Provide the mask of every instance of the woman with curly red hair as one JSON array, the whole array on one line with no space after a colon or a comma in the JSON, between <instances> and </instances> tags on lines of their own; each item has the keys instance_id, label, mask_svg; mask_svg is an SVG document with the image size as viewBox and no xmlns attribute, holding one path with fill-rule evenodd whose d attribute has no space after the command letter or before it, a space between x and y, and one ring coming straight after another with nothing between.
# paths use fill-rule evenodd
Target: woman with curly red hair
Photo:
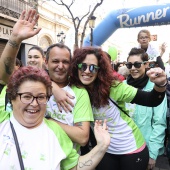
<instances>
[{"instance_id":1,"label":"woman with curly red hair","mask_svg":"<svg viewBox=\"0 0 170 170\"><path fill-rule=\"evenodd\" d=\"M76 49L74 53L70 68L70 85L75 85L79 87L85 87L89 94L93 110L94 118L95 120L98 119L102 120L107 119L107 124L111 138L111 141L106 154L96 169L101 170L105 169L108 170L128 170L126 169L135 170L146 170L149 158L148 149L145 142L143 137L140 131L136 125L126 112L125 106L125 102L129 102L149 106L156 106L161 103L164 97L165 93L165 86L167 82L165 73L162 69L158 68L154 68L148 71L148 75L151 81L155 83L154 89L150 92L141 91L133 87L123 83L119 81L114 77L112 73L112 69L110 64L105 53L101 49L97 48L87 47L88 48Z\"/></svg>"}]
</instances>

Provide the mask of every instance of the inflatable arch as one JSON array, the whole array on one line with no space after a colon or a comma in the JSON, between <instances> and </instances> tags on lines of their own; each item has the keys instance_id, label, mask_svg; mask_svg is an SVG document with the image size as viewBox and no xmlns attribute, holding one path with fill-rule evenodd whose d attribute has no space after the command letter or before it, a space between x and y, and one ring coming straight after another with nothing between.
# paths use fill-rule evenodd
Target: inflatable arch
<instances>
[{"instance_id":1,"label":"inflatable arch","mask_svg":"<svg viewBox=\"0 0 170 170\"><path fill-rule=\"evenodd\" d=\"M113 33L115 31L119 28L141 27L144 26L152 26L165 25L170 24L170 3L166 3L166 4L150 6L146 6L134 8L115 10L109 13L102 21L98 26L94 28L93 33L93 46L101 46ZM84 40L83 46L90 46L90 35L88 35Z\"/></svg>"}]
</instances>

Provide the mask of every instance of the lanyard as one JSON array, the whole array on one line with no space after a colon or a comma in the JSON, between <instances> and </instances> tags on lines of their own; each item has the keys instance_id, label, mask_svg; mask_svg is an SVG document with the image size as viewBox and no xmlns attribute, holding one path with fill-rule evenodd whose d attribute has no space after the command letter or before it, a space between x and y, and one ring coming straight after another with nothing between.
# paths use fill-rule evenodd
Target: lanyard
<instances>
[{"instance_id":1,"label":"lanyard","mask_svg":"<svg viewBox=\"0 0 170 170\"><path fill-rule=\"evenodd\" d=\"M14 139L17 151L19 161L21 169L22 170L24 170L24 166L22 158L20 149L17 137L15 130L12 123L11 122L10 120L10 124Z\"/></svg>"}]
</instances>

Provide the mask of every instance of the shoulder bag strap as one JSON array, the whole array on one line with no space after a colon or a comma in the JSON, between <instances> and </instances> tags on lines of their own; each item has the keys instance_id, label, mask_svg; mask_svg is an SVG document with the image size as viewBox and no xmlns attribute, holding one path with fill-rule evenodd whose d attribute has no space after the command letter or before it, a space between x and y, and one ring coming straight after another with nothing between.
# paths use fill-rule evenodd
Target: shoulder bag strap
<instances>
[{"instance_id":1,"label":"shoulder bag strap","mask_svg":"<svg viewBox=\"0 0 170 170\"><path fill-rule=\"evenodd\" d=\"M129 117L130 117L119 105L118 106L116 102L114 102L109 96L109 100L115 105L124 113Z\"/></svg>"},{"instance_id":2,"label":"shoulder bag strap","mask_svg":"<svg viewBox=\"0 0 170 170\"><path fill-rule=\"evenodd\" d=\"M14 139L17 151L18 156L21 169L22 170L24 170L24 166L22 158L20 149L17 137L15 130L12 123L11 122L10 120L10 124Z\"/></svg>"}]
</instances>

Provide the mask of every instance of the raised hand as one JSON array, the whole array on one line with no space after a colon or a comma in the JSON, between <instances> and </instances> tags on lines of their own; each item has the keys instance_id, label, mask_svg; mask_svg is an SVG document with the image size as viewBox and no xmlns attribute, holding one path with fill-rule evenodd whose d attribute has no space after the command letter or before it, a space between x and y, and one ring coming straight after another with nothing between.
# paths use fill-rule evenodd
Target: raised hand
<instances>
[{"instance_id":1,"label":"raised hand","mask_svg":"<svg viewBox=\"0 0 170 170\"><path fill-rule=\"evenodd\" d=\"M53 85L52 91L58 107L58 108L61 113L64 108L65 112L69 112L69 111L71 112L74 106L73 102L69 99L74 99L74 96L70 95L70 94L59 87L56 83L52 81L52 87Z\"/></svg>"},{"instance_id":2,"label":"raised hand","mask_svg":"<svg viewBox=\"0 0 170 170\"><path fill-rule=\"evenodd\" d=\"M167 47L167 43L164 42L161 46L160 49L161 50L160 55L161 57L165 52Z\"/></svg>"},{"instance_id":3,"label":"raised hand","mask_svg":"<svg viewBox=\"0 0 170 170\"><path fill-rule=\"evenodd\" d=\"M110 143L110 134L108 132L108 128L106 122L107 122L105 119L102 125L102 121L97 120L95 121L94 132L97 143L97 145L100 145L102 150L103 148L104 150L107 149Z\"/></svg>"},{"instance_id":4,"label":"raised hand","mask_svg":"<svg viewBox=\"0 0 170 170\"><path fill-rule=\"evenodd\" d=\"M37 34L38 34L41 29L42 28L36 28L35 30L35 27L38 21L39 17L39 16L36 11L37 10L31 9L27 12L25 11L23 11L19 19L16 23L13 28L13 31L11 36L12 36L11 38L16 40L14 41L18 41L20 42L28 38L32 37Z\"/></svg>"},{"instance_id":5,"label":"raised hand","mask_svg":"<svg viewBox=\"0 0 170 170\"><path fill-rule=\"evenodd\" d=\"M146 73L150 79L150 81L151 81L156 84L162 86L165 84L166 84L167 80L165 72L159 67L155 68L152 68L146 72Z\"/></svg>"}]
</instances>

